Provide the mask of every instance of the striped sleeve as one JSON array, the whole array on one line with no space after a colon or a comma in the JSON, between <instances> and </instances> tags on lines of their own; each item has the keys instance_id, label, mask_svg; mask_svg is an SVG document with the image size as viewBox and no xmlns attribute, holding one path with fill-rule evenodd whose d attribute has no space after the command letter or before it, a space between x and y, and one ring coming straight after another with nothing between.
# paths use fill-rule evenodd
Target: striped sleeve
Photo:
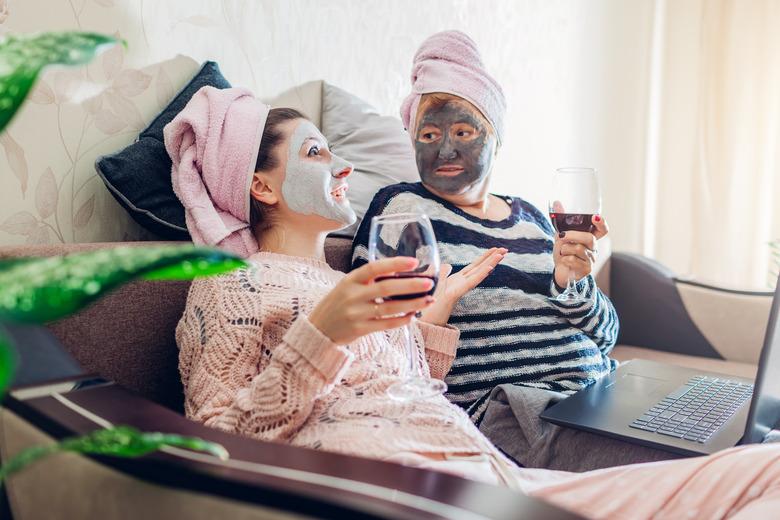
<instances>
[{"instance_id":1,"label":"striped sleeve","mask_svg":"<svg viewBox=\"0 0 780 520\"><path fill-rule=\"evenodd\" d=\"M599 348L602 353L607 354L613 349L617 339L619 327L619 322L617 314L611 302L596 285L594 277L591 274L577 283L577 288L585 295L585 301L570 303L551 300L562 316L573 326L585 333ZM550 289L551 296L555 297L561 293L553 279Z\"/></svg>"},{"instance_id":2,"label":"striped sleeve","mask_svg":"<svg viewBox=\"0 0 780 520\"><path fill-rule=\"evenodd\" d=\"M352 249L352 259L351 270L356 269L368 263L368 245L371 223L372 218L383 214L392 200L406 192L411 185L407 183L399 183L382 189L375 195L365 214L356 234L353 240ZM399 213L398 208L394 208L393 213Z\"/></svg>"}]
</instances>

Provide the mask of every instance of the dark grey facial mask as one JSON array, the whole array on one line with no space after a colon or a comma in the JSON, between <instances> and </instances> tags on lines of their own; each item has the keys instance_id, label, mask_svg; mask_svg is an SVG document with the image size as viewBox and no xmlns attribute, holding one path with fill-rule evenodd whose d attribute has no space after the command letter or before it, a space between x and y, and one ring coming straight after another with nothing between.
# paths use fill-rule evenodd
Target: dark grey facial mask
<instances>
[{"instance_id":1,"label":"dark grey facial mask","mask_svg":"<svg viewBox=\"0 0 780 520\"><path fill-rule=\"evenodd\" d=\"M489 130L475 111L456 103L449 102L441 106L430 109L423 114L419 122L415 143L416 161L422 182L440 192L452 194L462 193L485 178L489 174L493 161L496 137ZM423 142L424 129L427 125L436 127L441 134L440 138L432 142ZM466 138L458 136L453 126L462 123L472 126L476 135ZM446 176L435 171L444 166L462 166L463 171L453 176Z\"/></svg>"}]
</instances>

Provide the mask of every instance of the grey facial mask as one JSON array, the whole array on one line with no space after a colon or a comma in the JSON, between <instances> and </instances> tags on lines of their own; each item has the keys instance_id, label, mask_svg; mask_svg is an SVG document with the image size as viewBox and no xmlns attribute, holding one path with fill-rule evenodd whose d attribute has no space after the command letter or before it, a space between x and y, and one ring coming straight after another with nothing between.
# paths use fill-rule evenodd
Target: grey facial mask
<instances>
[{"instance_id":1,"label":"grey facial mask","mask_svg":"<svg viewBox=\"0 0 780 520\"><path fill-rule=\"evenodd\" d=\"M326 140L315 126L310 121L302 120L297 126L291 136L285 178L282 187L282 194L290 209L304 215L319 215L327 219L338 222L345 227L355 222L357 217L345 195L340 201L332 195L334 189L345 183L345 179L339 179L335 176L353 165L331 153L331 161L319 160L306 160L300 156L301 148L308 139L316 139L309 146L319 145L322 149Z\"/></svg>"},{"instance_id":2,"label":"grey facial mask","mask_svg":"<svg viewBox=\"0 0 780 520\"><path fill-rule=\"evenodd\" d=\"M496 138L487 129L476 112L453 102L449 102L441 106L429 109L421 117L414 144L418 169L422 182L443 193L454 194L462 193L484 180L492 168ZM437 129L441 136L438 140L430 142L424 139L425 127ZM476 134L468 139L459 137L455 129L463 127L464 124ZM439 173L438 168L461 168L460 173L449 175Z\"/></svg>"}]
</instances>

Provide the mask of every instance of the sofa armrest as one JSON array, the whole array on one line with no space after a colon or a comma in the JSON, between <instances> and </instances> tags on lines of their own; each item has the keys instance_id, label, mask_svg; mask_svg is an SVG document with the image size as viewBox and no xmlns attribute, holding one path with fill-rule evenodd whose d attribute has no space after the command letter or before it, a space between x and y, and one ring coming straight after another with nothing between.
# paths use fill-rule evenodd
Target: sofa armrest
<instances>
[{"instance_id":1,"label":"sofa armrest","mask_svg":"<svg viewBox=\"0 0 780 520\"><path fill-rule=\"evenodd\" d=\"M673 272L657 262L637 254L613 253L610 259L610 297L620 318L620 331L618 344L649 348L661 351L757 364L766 328L773 293L761 292L735 291L678 279Z\"/></svg>"},{"instance_id":2,"label":"sofa armrest","mask_svg":"<svg viewBox=\"0 0 780 520\"><path fill-rule=\"evenodd\" d=\"M134 459L72 456L48 459L8 479L8 490L15 516L32 518L45 511L71 511L88 505L90 518L121 510L129 515L160 506L156 516L167 516L159 511L188 511L187 518L234 517L239 504L243 518L421 518L532 518L571 519L575 515L505 488L496 487L445 474L396 464L251 439L208 428L110 383L71 391L62 390L62 382L50 391L43 385L37 397L26 388L26 398L12 393L0 411L0 451L5 458L30 445L34 432L38 443L44 434L50 441L89 432L107 424L125 424L147 431L160 431L200 437L222 444L231 455L225 462L208 455L172 448ZM193 495L211 497L211 511L194 511L190 503ZM88 486L99 478L104 494L92 496ZM84 461L99 463L86 467Z\"/></svg>"}]
</instances>

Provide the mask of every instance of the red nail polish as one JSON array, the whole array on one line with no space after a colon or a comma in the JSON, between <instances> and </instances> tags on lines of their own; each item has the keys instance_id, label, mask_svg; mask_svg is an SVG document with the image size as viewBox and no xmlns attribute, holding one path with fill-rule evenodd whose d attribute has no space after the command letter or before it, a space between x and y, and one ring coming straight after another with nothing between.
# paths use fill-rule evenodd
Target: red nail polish
<instances>
[{"instance_id":1,"label":"red nail polish","mask_svg":"<svg viewBox=\"0 0 780 520\"><path fill-rule=\"evenodd\" d=\"M594 219L596 222L600 222L601 221L601 217L598 215L597 214L594 218Z\"/></svg>"}]
</instances>

